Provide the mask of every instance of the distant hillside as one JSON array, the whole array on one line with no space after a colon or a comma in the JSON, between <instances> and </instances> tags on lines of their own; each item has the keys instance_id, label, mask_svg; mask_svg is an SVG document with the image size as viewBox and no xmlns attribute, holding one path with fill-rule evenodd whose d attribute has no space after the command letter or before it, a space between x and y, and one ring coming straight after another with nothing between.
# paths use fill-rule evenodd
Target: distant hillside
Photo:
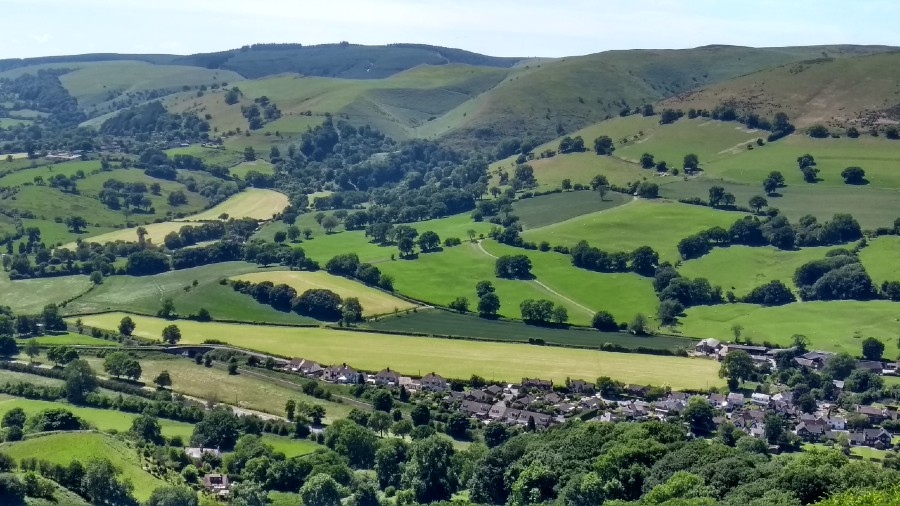
<instances>
[{"instance_id":1,"label":"distant hillside","mask_svg":"<svg viewBox=\"0 0 900 506\"><path fill-rule=\"evenodd\" d=\"M534 137L541 140L547 140L615 115L626 106L633 107L667 98L686 91L788 63L827 55L839 59L849 56L882 52L891 49L884 47L838 46L775 48L752 48L728 46L708 46L683 50L647 50L613 51L578 57L565 58L528 66L499 85L467 112L467 121L447 136L452 140L465 141L473 138L485 142L495 142L512 137Z\"/></svg>"},{"instance_id":2,"label":"distant hillside","mask_svg":"<svg viewBox=\"0 0 900 506\"><path fill-rule=\"evenodd\" d=\"M820 124L831 127L844 128L853 125L868 127L876 124L900 120L900 51L849 58L826 57L796 62L765 70L682 94L663 102L663 106L683 109L696 108L710 109L724 103L734 104L741 112L753 112L771 118L777 110L786 112L798 127Z\"/></svg>"},{"instance_id":3,"label":"distant hillside","mask_svg":"<svg viewBox=\"0 0 900 506\"><path fill-rule=\"evenodd\" d=\"M372 79L383 78L422 65L439 65L455 63L496 67L510 67L522 59L494 57L457 49L418 44L394 44L382 46L369 46L341 43L306 46L295 44L258 44L237 49L211 53L201 53L185 56L173 55L93 54L0 60L0 71L42 64L131 60L148 62L157 65L178 65L235 71L248 79L284 73L296 73L309 76L332 77L355 79Z\"/></svg>"}]
</instances>

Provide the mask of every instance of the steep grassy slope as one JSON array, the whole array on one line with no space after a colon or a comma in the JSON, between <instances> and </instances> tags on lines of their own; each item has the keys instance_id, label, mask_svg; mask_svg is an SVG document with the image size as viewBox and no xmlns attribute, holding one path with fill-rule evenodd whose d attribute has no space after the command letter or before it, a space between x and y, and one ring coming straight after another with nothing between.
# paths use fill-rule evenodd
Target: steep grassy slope
<instances>
[{"instance_id":1,"label":"steep grassy slope","mask_svg":"<svg viewBox=\"0 0 900 506\"><path fill-rule=\"evenodd\" d=\"M691 89L802 59L819 56L824 51L830 54L844 54L849 49L842 47L774 48L760 49L730 46L708 46L682 50L647 50L613 51L551 61L533 65L510 77L479 104L468 116L468 120L449 136L452 140L474 138L497 141L511 137L549 139L563 132L570 132L614 115L627 105L632 107L666 98Z\"/></svg>"},{"instance_id":2,"label":"steep grassy slope","mask_svg":"<svg viewBox=\"0 0 900 506\"><path fill-rule=\"evenodd\" d=\"M900 98L896 95L900 89L900 52L851 58L822 58L787 64L714 85L667 100L663 105L682 109L695 108L710 109L725 102L733 102L744 110L750 110L769 117L778 111L785 111L799 127L820 124L843 128L855 124L869 126L882 119L900 120Z\"/></svg>"},{"instance_id":3,"label":"steep grassy slope","mask_svg":"<svg viewBox=\"0 0 900 506\"><path fill-rule=\"evenodd\" d=\"M0 78L13 78L26 73L34 73L41 69L54 68L72 70L60 77L61 83L78 102L79 106L90 115L102 114L126 105L127 95L158 90L165 90L166 94L181 90L183 86L211 85L217 83L233 83L242 79L238 73L228 70L212 70L203 68L174 65L156 65L142 61L109 61L101 62L57 63L37 65L19 68L0 73Z\"/></svg>"},{"instance_id":4,"label":"steep grassy slope","mask_svg":"<svg viewBox=\"0 0 900 506\"><path fill-rule=\"evenodd\" d=\"M266 96L282 110L283 117L268 124L258 133L277 132L288 136L306 131L307 127L321 123L326 113L339 114L356 125L368 125L396 138L420 137L419 128L456 107L489 90L504 78L510 71L505 69L452 64L437 66L423 66L382 79L355 80L318 77L305 77L294 74L243 82L239 85L243 96L241 102L230 106L224 103L224 92L208 93L202 98L191 92L181 93L168 100L169 110L177 112L188 111L212 115L212 125L225 132L239 128L248 129L247 121L241 114L241 105L251 104L253 99Z\"/></svg>"}]
</instances>

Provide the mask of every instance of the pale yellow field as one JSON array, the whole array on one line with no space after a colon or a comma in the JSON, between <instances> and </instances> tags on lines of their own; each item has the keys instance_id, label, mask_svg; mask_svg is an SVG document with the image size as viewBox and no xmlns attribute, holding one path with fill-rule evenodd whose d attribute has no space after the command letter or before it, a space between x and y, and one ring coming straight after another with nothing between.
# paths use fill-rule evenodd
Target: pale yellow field
<instances>
[{"instance_id":1,"label":"pale yellow field","mask_svg":"<svg viewBox=\"0 0 900 506\"><path fill-rule=\"evenodd\" d=\"M235 195L218 205L206 211L187 217L183 221L193 221L216 220L224 213L233 218L252 218L262 220L272 219L273 215L282 211L288 204L288 199L286 195L272 190L251 188Z\"/></svg>"},{"instance_id":2,"label":"pale yellow field","mask_svg":"<svg viewBox=\"0 0 900 506\"><path fill-rule=\"evenodd\" d=\"M165 236L172 231L176 232L184 226L189 224L182 222L163 222L143 225L147 232L146 240L155 244L162 244ZM137 227L117 230L84 239L84 241L90 243L92 242L102 244L109 242L121 241L128 242L138 242ZM68 243L62 248L75 249L76 243Z\"/></svg>"},{"instance_id":3,"label":"pale yellow field","mask_svg":"<svg viewBox=\"0 0 900 506\"><path fill-rule=\"evenodd\" d=\"M331 290L343 298L350 297L358 297L363 307L365 316L379 315L393 313L396 309L401 311L417 306L414 304L358 282L343 277L331 275L323 271L312 272L275 270L271 271L244 274L231 278L257 283L264 281L270 281L275 284L286 284L294 288L299 294L309 289L320 288Z\"/></svg>"},{"instance_id":4,"label":"pale yellow field","mask_svg":"<svg viewBox=\"0 0 900 506\"><path fill-rule=\"evenodd\" d=\"M286 195L275 191L263 189L248 189L235 195L218 205L206 211L186 217L182 220L144 225L148 233L147 239L155 244L161 244L166 234L178 230L182 227L191 224L185 222L218 220L220 215L226 213L231 218L242 218L247 217L262 220L272 219L273 214L281 212L288 204L288 199ZM103 243L116 241L137 242L137 227L113 231L84 239L87 242ZM76 243L69 243L62 247L74 250Z\"/></svg>"},{"instance_id":5,"label":"pale yellow field","mask_svg":"<svg viewBox=\"0 0 900 506\"><path fill-rule=\"evenodd\" d=\"M242 347L285 356L304 357L326 364L346 363L364 370L379 370L387 366L404 374L423 375L433 371L446 377L469 378L473 373L495 380L516 381L523 377L540 377L562 382L567 378L593 380L603 375L626 382L638 384L667 385L675 389L695 389L721 386L724 382L717 375L719 367L715 360L600 351L520 344L485 342L344 331L325 328L296 328L179 320L175 323L182 332L182 344L198 344L207 339L214 339ZM173 322L158 318L130 315L136 324L135 335L158 339L164 327ZM115 329L126 312L81 316L84 326Z\"/></svg>"}]
</instances>

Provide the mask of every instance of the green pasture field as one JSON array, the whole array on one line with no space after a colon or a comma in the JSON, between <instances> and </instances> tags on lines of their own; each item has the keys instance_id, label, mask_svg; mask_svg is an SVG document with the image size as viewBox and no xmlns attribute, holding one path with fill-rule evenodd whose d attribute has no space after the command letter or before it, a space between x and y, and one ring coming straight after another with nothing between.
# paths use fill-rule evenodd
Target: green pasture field
<instances>
[{"instance_id":1,"label":"green pasture field","mask_svg":"<svg viewBox=\"0 0 900 506\"><path fill-rule=\"evenodd\" d=\"M769 206L778 209L792 222L797 223L802 216L809 215L817 217L820 222L828 221L837 213L851 214L859 222L862 227L872 229L877 227L892 226L893 222L900 214L900 190L874 188L859 186L828 187L805 183L790 184L778 190L778 196L766 196ZM736 183L703 177L687 180L674 180L667 184L660 186L660 195L666 198L673 199L698 197L707 200L710 186L718 185L735 195L737 204L746 207L751 197L764 194L761 184Z\"/></svg>"},{"instance_id":2,"label":"green pasture field","mask_svg":"<svg viewBox=\"0 0 900 506\"><path fill-rule=\"evenodd\" d=\"M84 464L94 457L104 457L110 460L121 472L120 478L130 479L134 486L134 496L140 500L146 500L154 489L168 484L143 470L141 461L134 447L110 435L93 432L62 432L0 445L0 451L17 460L35 457L55 463L65 465L76 459Z\"/></svg>"},{"instance_id":3,"label":"green pasture field","mask_svg":"<svg viewBox=\"0 0 900 506\"><path fill-rule=\"evenodd\" d=\"M328 234L313 219L314 212L298 217L297 226L302 230L307 227L313 230L313 238L299 243L309 257L318 261L323 265L336 254L356 252L362 262L380 262L389 261L392 254L399 259L399 251L395 245L379 245L371 242L370 238L365 237L364 231L341 231ZM468 230L474 230L478 234L488 234L492 225L486 222L473 222L467 213L438 219L406 224L422 233L429 230L437 233L442 241L448 237L456 237L464 241L468 239ZM254 237L272 238L277 230L286 230L289 226L279 222L265 227Z\"/></svg>"},{"instance_id":4,"label":"green pasture field","mask_svg":"<svg viewBox=\"0 0 900 506\"><path fill-rule=\"evenodd\" d=\"M796 161L799 156L809 153L816 159L820 181L814 185L818 187L847 187L839 173L848 166L858 166L866 170L867 187L900 189L900 171L896 170L900 160L900 142L880 137L863 135L856 139L845 137L837 139L815 139L804 134L798 133L780 140L752 150L745 150L736 155L707 163L701 158L701 166L707 175L761 186L762 181L771 170L778 170L783 174L788 185L810 185L805 183Z\"/></svg>"},{"instance_id":5,"label":"green pasture field","mask_svg":"<svg viewBox=\"0 0 900 506\"><path fill-rule=\"evenodd\" d=\"M34 341L43 346L70 346L75 345L98 346L104 346L115 347L120 345L117 342L93 337L73 332L60 335L48 335L40 336L24 339L16 339L20 346L28 341Z\"/></svg>"},{"instance_id":6,"label":"green pasture field","mask_svg":"<svg viewBox=\"0 0 900 506\"><path fill-rule=\"evenodd\" d=\"M122 93L162 89L180 89L184 85L194 86L227 82L231 84L244 79L238 74L231 71L176 65L155 65L147 62L122 60L118 61L63 63L52 63L10 70L0 74L4 77L14 78L25 73L34 73L41 69L56 68L65 68L73 70L60 76L61 83L77 101L81 108L87 110L107 105L110 91L117 91Z\"/></svg>"},{"instance_id":7,"label":"green pasture field","mask_svg":"<svg viewBox=\"0 0 900 506\"><path fill-rule=\"evenodd\" d=\"M803 334L811 340L810 348L839 352L845 351L855 356L860 355L862 339L872 336L881 339L886 344L885 357L892 358L898 355L897 338L900 333L900 307L897 303L886 301L814 301L810 302L798 302L778 307L765 307L748 304L728 304L712 306L699 306L687 309L679 329L685 335L701 338L720 338L731 335L731 327L736 324L743 326L743 335L758 343L764 340L788 346L794 334Z\"/></svg>"},{"instance_id":8,"label":"green pasture field","mask_svg":"<svg viewBox=\"0 0 900 506\"><path fill-rule=\"evenodd\" d=\"M530 258L533 264L532 273L537 277L536 282L540 282L544 291L554 291L557 298L563 298L579 305L574 312L569 306L569 315L572 322L589 324L594 313L600 310L606 310L613 314L618 321L628 322L639 312L653 318L656 313L658 300L652 285L652 279L633 273L601 273L578 268L571 265L571 256L553 252L544 252L524 250L500 244L493 241L483 241L481 245L489 253L495 256L524 254Z\"/></svg>"},{"instance_id":9,"label":"green pasture field","mask_svg":"<svg viewBox=\"0 0 900 506\"><path fill-rule=\"evenodd\" d=\"M524 228L529 229L550 225L583 215L612 208L623 204L631 200L630 196L615 192L610 192L601 200L598 193L591 191L571 191L573 192L556 193L525 199L518 200L513 203L513 214L519 217Z\"/></svg>"},{"instance_id":10,"label":"green pasture field","mask_svg":"<svg viewBox=\"0 0 900 506\"><path fill-rule=\"evenodd\" d=\"M89 175L96 171L100 172L101 164L99 160L91 160L87 161L71 161L60 163L52 163L32 168L26 168L14 171L0 178L0 186L15 186L27 184L33 184L36 177L40 177L47 181L51 177L58 174L62 174L68 177L72 177L80 170ZM77 183L80 189L83 180L78 180ZM4 166L0 163L0 167Z\"/></svg>"},{"instance_id":11,"label":"green pasture field","mask_svg":"<svg viewBox=\"0 0 900 506\"><path fill-rule=\"evenodd\" d=\"M242 153L225 149L212 148L208 148L196 144L188 147L179 147L166 150L167 155L173 158L176 155L191 155L202 159L208 165L214 166L231 167L237 165L244 159Z\"/></svg>"},{"instance_id":12,"label":"green pasture field","mask_svg":"<svg viewBox=\"0 0 900 506\"><path fill-rule=\"evenodd\" d=\"M0 129L10 128L21 124L26 126L32 124L34 120L25 119L21 119L5 117L0 117Z\"/></svg>"},{"instance_id":13,"label":"green pasture field","mask_svg":"<svg viewBox=\"0 0 900 506\"><path fill-rule=\"evenodd\" d=\"M703 118L689 119L685 117L671 124L659 125L659 116L655 116L655 125L643 129L643 135L632 137L626 145L617 148L612 155L638 164L643 153L653 154L655 162L666 161L668 166L682 169L684 156L690 153L697 154L702 165L712 161L731 157L746 150L748 144L754 144L758 138L767 138L768 132L751 130L736 122L724 122Z\"/></svg>"},{"instance_id":14,"label":"green pasture field","mask_svg":"<svg viewBox=\"0 0 900 506\"><path fill-rule=\"evenodd\" d=\"M103 226L99 227L95 226L89 226L87 231L83 231L77 234L71 231L64 222L58 224L55 220L21 219L24 228L35 227L39 228L41 232L41 241L48 246L69 244L76 241L80 238L86 237L92 234L104 233L110 231L116 230L115 228Z\"/></svg>"},{"instance_id":15,"label":"green pasture field","mask_svg":"<svg viewBox=\"0 0 900 506\"><path fill-rule=\"evenodd\" d=\"M288 458L310 454L325 447L307 439L295 439L283 436L279 436L271 434L265 434L261 436L262 442L273 447L274 451L283 453Z\"/></svg>"},{"instance_id":16,"label":"green pasture field","mask_svg":"<svg viewBox=\"0 0 900 506\"><path fill-rule=\"evenodd\" d=\"M230 173L234 176L245 179L248 172L255 171L264 174L274 174L274 166L265 160L258 159L251 162L242 162L235 166L230 168Z\"/></svg>"},{"instance_id":17,"label":"green pasture field","mask_svg":"<svg viewBox=\"0 0 900 506\"><path fill-rule=\"evenodd\" d=\"M164 222L141 225L147 233L145 240L154 244L163 244L165 235L171 232L177 232L188 223L177 221L168 221ZM124 242L138 242L137 227L117 229L113 231L87 237L80 237L85 242L103 244L107 242L123 241ZM76 243L68 243L62 247L75 250Z\"/></svg>"},{"instance_id":18,"label":"green pasture field","mask_svg":"<svg viewBox=\"0 0 900 506\"><path fill-rule=\"evenodd\" d=\"M354 406L314 398L301 392L297 385L281 383L246 373L235 375L229 375L224 367L207 367L195 364L192 360L171 356L156 355L140 358L142 373L141 380L148 384L163 370L167 370L172 378L172 391L207 401L220 402L243 408L264 412L280 416L284 416L284 406L288 399L323 405L326 409L326 420L334 420L345 417ZM141 327L147 328L142 317L133 317L138 324L135 334L156 337L160 332L142 334ZM103 371L103 359L92 357L84 357L96 371ZM246 327L243 332L253 335L256 328L265 329L267 327ZM186 326L187 322L175 322L184 333L191 326ZM185 336L183 343L192 342Z\"/></svg>"},{"instance_id":19,"label":"green pasture field","mask_svg":"<svg viewBox=\"0 0 900 506\"><path fill-rule=\"evenodd\" d=\"M88 276L77 275L73 276L57 277L10 281L5 272L0 274L0 290L2 305L9 305L15 313L38 314L48 303L59 303L83 293L90 288L91 284Z\"/></svg>"},{"instance_id":20,"label":"green pasture field","mask_svg":"<svg viewBox=\"0 0 900 506\"><path fill-rule=\"evenodd\" d=\"M272 219L273 215L281 212L288 204L288 199L286 195L272 190L249 188L231 197L217 206L203 212L191 216L185 219L193 221L216 220L224 213L233 218L254 218L260 220L267 220Z\"/></svg>"},{"instance_id":21,"label":"green pasture field","mask_svg":"<svg viewBox=\"0 0 900 506\"><path fill-rule=\"evenodd\" d=\"M706 388L723 384L717 375L718 364L710 360L536 346L523 344L497 343L388 335L366 332L355 332L318 328L257 327L245 325L178 321L183 336L182 343L198 343L210 338L261 351L308 358L324 363L346 363L365 370L380 370L386 366L405 374L421 375L433 371L448 377L465 378L478 374L489 379L514 381L523 376L547 378L561 381L568 377L589 379L604 375L632 383L645 384L665 384L675 388ZM149 317L135 316L137 335L156 337L168 321ZM84 317L85 324L110 329L115 328L124 313L110 313Z\"/></svg>"},{"instance_id":22,"label":"green pasture field","mask_svg":"<svg viewBox=\"0 0 900 506\"><path fill-rule=\"evenodd\" d=\"M44 219L51 220L55 217L82 216L88 221L87 232L94 233L99 228L124 223L124 215L119 211L111 210L97 200L83 195L65 193L57 189L46 186L22 186L18 192L12 198L0 199L0 210L14 210L31 212L38 219ZM152 215L131 215L136 220L146 217L152 217Z\"/></svg>"},{"instance_id":23,"label":"green pasture field","mask_svg":"<svg viewBox=\"0 0 900 506\"><path fill-rule=\"evenodd\" d=\"M239 321L283 323L288 324L316 322L291 312L281 312L268 305L258 303L252 297L236 292L229 286L220 284L221 280L234 276L256 272L266 272L254 264L242 262L225 262L142 277L114 276L106 278L89 293L69 304L65 309L66 314L73 314L114 310L121 310L154 315L165 297L172 298L178 313L185 316L206 307L215 319L220 318ZM194 279L199 283L193 287Z\"/></svg>"},{"instance_id":24,"label":"green pasture field","mask_svg":"<svg viewBox=\"0 0 900 506\"><path fill-rule=\"evenodd\" d=\"M677 244L683 238L715 226L728 227L744 214L724 211L661 200L648 200L640 199L608 210L584 215L556 224L526 231L522 235L524 239L536 242L547 241L552 245L572 246L585 239L593 246L608 251L632 251L641 246L649 246L659 253L662 260L674 261L678 259Z\"/></svg>"},{"instance_id":25,"label":"green pasture field","mask_svg":"<svg viewBox=\"0 0 900 506\"><path fill-rule=\"evenodd\" d=\"M5 370L0 370L0 382L5 383L29 383L34 385L60 387L64 384L64 380L53 378L3 369ZM24 361L28 361L30 357L25 356L20 356L19 360ZM38 356L34 358L39 361L42 357Z\"/></svg>"},{"instance_id":26,"label":"green pasture field","mask_svg":"<svg viewBox=\"0 0 900 506\"><path fill-rule=\"evenodd\" d=\"M875 284L879 286L886 281L900 281L900 245L900 236L882 236L870 241L866 247L859 251L859 256L861 261Z\"/></svg>"},{"instance_id":27,"label":"green pasture field","mask_svg":"<svg viewBox=\"0 0 900 506\"><path fill-rule=\"evenodd\" d=\"M350 297L357 297L362 305L365 316L386 314L399 310L403 311L417 306L416 304L400 299L380 290L367 286L359 282L346 278L329 274L324 271L309 272L305 271L273 271L256 272L240 275L232 278L258 283L265 281L270 281L275 284L287 284L292 287L300 294L309 289L320 288L331 290L343 298Z\"/></svg>"},{"instance_id":28,"label":"green pasture field","mask_svg":"<svg viewBox=\"0 0 900 506\"><path fill-rule=\"evenodd\" d=\"M233 218L249 217L259 219L271 219L273 214L282 211L287 204L287 196L271 190L257 189L248 189L235 195L218 205L208 210L187 217L179 221L169 221L143 225L147 232L147 240L160 245L167 233L176 232L186 225L191 225L190 221L203 221L218 220L221 214L226 213ZM110 232L84 238L88 242L103 243L113 241L137 242L137 227L114 230ZM74 248L74 243L69 243L65 247Z\"/></svg>"},{"instance_id":29,"label":"green pasture field","mask_svg":"<svg viewBox=\"0 0 900 506\"><path fill-rule=\"evenodd\" d=\"M543 339L546 343L566 346L597 347L605 343L609 343L629 348L641 347L672 350L693 346L694 340L676 337L658 336L636 336L623 332L602 332L585 328L560 328L529 325L517 321L484 319L471 314L462 314L441 310L420 310L416 312L382 318L368 323L366 326L376 331L393 331L423 333L437 335L447 335L516 342L528 342L528 339Z\"/></svg>"},{"instance_id":30,"label":"green pasture field","mask_svg":"<svg viewBox=\"0 0 900 506\"><path fill-rule=\"evenodd\" d=\"M539 189L547 190L561 187L563 179L570 179L573 185L577 183L588 185L595 175L601 174L607 177L611 184L622 186L634 181L639 181L653 176L656 172L641 169L639 165L623 160L614 156L598 156L590 147L588 151L576 153L558 154L549 158L536 158L526 163L534 169L534 173ZM501 167L513 176L515 168L515 160ZM498 184L497 175L492 175L492 185ZM586 143L594 141L585 139Z\"/></svg>"},{"instance_id":31,"label":"green pasture field","mask_svg":"<svg viewBox=\"0 0 900 506\"><path fill-rule=\"evenodd\" d=\"M147 175L141 169L117 169L107 172L101 172L78 181L78 188L85 195L94 198L102 191L104 183L108 180L113 179L126 183L143 183L147 186L156 183L161 186L161 195L154 195L148 191L147 195L156 211L155 215L162 216L194 213L204 208L208 203L207 199L196 193L188 191L184 185L180 183L152 177ZM168 194L177 190L183 192L187 198L187 203L179 206L172 206L167 203ZM135 212L130 218L137 221L143 217ZM192 177L195 173L182 170L181 175L190 174ZM123 214L119 210L117 214Z\"/></svg>"},{"instance_id":32,"label":"green pasture field","mask_svg":"<svg viewBox=\"0 0 900 506\"><path fill-rule=\"evenodd\" d=\"M810 261L823 258L832 247L803 248L792 251L779 250L773 247L753 247L736 245L725 248L716 248L701 258L685 261L678 269L679 273L689 278L706 278L714 285L720 285L724 291L732 291L738 296L744 296L754 288L773 280L780 280L790 287L794 287L792 279L797 268Z\"/></svg>"},{"instance_id":33,"label":"green pasture field","mask_svg":"<svg viewBox=\"0 0 900 506\"><path fill-rule=\"evenodd\" d=\"M0 416L6 412L17 407L21 408L30 416L42 410L57 408L63 408L83 419L101 431L107 431L114 430L120 432L125 432L129 430L133 420L138 415L120 411L76 406L60 401L56 402L27 399L0 394ZM189 440L193 430L193 424L175 421L164 418L158 418L163 434L168 437L180 436L184 439Z\"/></svg>"},{"instance_id":34,"label":"green pasture field","mask_svg":"<svg viewBox=\"0 0 900 506\"><path fill-rule=\"evenodd\" d=\"M481 251L478 245L467 241L459 246L445 249L441 252L419 254L417 258L384 262L377 265L382 271L394 277L394 288L398 292L416 299L445 306L457 297L467 297L473 310L478 303L474 285L481 280L491 280L501 301L500 315L519 319L521 302L527 299L548 299L567 308L571 322L575 324L588 324L594 314L581 308L575 304L551 293L534 281L498 279L494 274L495 259Z\"/></svg>"}]
</instances>

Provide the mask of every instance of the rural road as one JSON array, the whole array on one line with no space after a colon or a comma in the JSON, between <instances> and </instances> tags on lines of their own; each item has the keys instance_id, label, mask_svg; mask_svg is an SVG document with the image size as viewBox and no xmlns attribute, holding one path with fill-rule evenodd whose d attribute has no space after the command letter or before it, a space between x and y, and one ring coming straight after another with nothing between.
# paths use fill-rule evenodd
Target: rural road
<instances>
[{"instance_id":1,"label":"rural road","mask_svg":"<svg viewBox=\"0 0 900 506\"><path fill-rule=\"evenodd\" d=\"M579 303L561 294L540 281L536 279L531 281L536 284L548 292L560 298L581 309L590 315L594 315L594 311ZM490 257L496 259L499 257L490 253L483 246L482 241L478 241L477 245L481 252Z\"/></svg>"}]
</instances>

